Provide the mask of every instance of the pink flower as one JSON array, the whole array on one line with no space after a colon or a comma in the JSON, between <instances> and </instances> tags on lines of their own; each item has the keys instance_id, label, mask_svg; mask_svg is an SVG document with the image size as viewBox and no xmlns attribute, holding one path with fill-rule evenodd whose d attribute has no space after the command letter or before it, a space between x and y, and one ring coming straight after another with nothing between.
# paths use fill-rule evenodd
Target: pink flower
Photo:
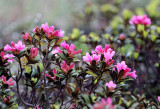
<instances>
[{"instance_id":1,"label":"pink flower","mask_svg":"<svg viewBox=\"0 0 160 109\"><path fill-rule=\"evenodd\" d=\"M31 60L35 58L38 54L38 48L33 48L33 46L30 50L30 58Z\"/></svg>"},{"instance_id":2,"label":"pink flower","mask_svg":"<svg viewBox=\"0 0 160 109\"><path fill-rule=\"evenodd\" d=\"M72 104L71 105L69 108L69 109L73 109L75 106L76 105Z\"/></svg>"},{"instance_id":3,"label":"pink flower","mask_svg":"<svg viewBox=\"0 0 160 109\"><path fill-rule=\"evenodd\" d=\"M16 57L12 54L6 54L6 56L4 51L2 51L0 55L2 59L2 61L5 61L7 58L7 61L13 63L11 62L15 60L10 58Z\"/></svg>"},{"instance_id":4,"label":"pink flower","mask_svg":"<svg viewBox=\"0 0 160 109\"><path fill-rule=\"evenodd\" d=\"M111 91L115 89L117 85L112 82L114 81L108 81L110 82L106 83L107 88L108 86L109 91Z\"/></svg>"},{"instance_id":5,"label":"pink flower","mask_svg":"<svg viewBox=\"0 0 160 109\"><path fill-rule=\"evenodd\" d=\"M47 74L46 73L46 77L48 77L54 80L56 80L56 76L54 75L54 77L51 77L51 75ZM52 72L54 74L58 73L57 72L54 68Z\"/></svg>"},{"instance_id":6,"label":"pink flower","mask_svg":"<svg viewBox=\"0 0 160 109\"><path fill-rule=\"evenodd\" d=\"M131 24L132 24L136 25L141 24L146 26L151 24L151 19L147 17L147 15L142 16L140 15L136 16L133 16L129 22Z\"/></svg>"},{"instance_id":7,"label":"pink flower","mask_svg":"<svg viewBox=\"0 0 160 109\"><path fill-rule=\"evenodd\" d=\"M40 106L38 105L37 104L36 109L43 109L39 107Z\"/></svg>"},{"instance_id":8,"label":"pink flower","mask_svg":"<svg viewBox=\"0 0 160 109\"><path fill-rule=\"evenodd\" d=\"M109 96L106 101L104 98L102 98L100 103L96 102L98 103L94 104L93 109L107 109L105 108L110 109L114 109L114 105L112 104L112 100Z\"/></svg>"},{"instance_id":9,"label":"pink flower","mask_svg":"<svg viewBox=\"0 0 160 109\"><path fill-rule=\"evenodd\" d=\"M26 33L21 36L25 39L23 40L27 40L32 41L32 37L27 33Z\"/></svg>"},{"instance_id":10,"label":"pink flower","mask_svg":"<svg viewBox=\"0 0 160 109\"><path fill-rule=\"evenodd\" d=\"M99 61L101 56L99 55L93 54L91 57L90 55L87 51L86 56L83 56L83 61L87 61L91 63L92 63L93 60L97 61L95 62Z\"/></svg>"},{"instance_id":11,"label":"pink flower","mask_svg":"<svg viewBox=\"0 0 160 109\"><path fill-rule=\"evenodd\" d=\"M113 57L115 53L116 52L111 50L111 52L109 48L108 50L110 51L104 53L105 61L108 67L115 62L114 61L113 59L112 61L112 57Z\"/></svg>"},{"instance_id":12,"label":"pink flower","mask_svg":"<svg viewBox=\"0 0 160 109\"><path fill-rule=\"evenodd\" d=\"M6 54L5 56L4 54L4 59L9 59L7 61L11 63L15 60L11 58L16 57L12 54Z\"/></svg>"},{"instance_id":13,"label":"pink flower","mask_svg":"<svg viewBox=\"0 0 160 109\"><path fill-rule=\"evenodd\" d=\"M70 57L72 57L76 54L82 53L81 52L82 50L75 51L74 48L75 50L75 46L76 45L72 44L70 46L67 44L66 44L65 40L62 44L61 42L61 47L62 47L67 50L68 53Z\"/></svg>"},{"instance_id":14,"label":"pink flower","mask_svg":"<svg viewBox=\"0 0 160 109\"><path fill-rule=\"evenodd\" d=\"M104 55L104 59L107 65L107 67L108 67L114 63L114 60L112 60L113 55L114 57L115 51L113 51L110 47L109 49L109 44L108 46L106 43L105 48L101 48L103 47L100 45L98 45L95 49L95 51L92 51L92 54L100 54L98 55L103 54Z\"/></svg>"},{"instance_id":15,"label":"pink flower","mask_svg":"<svg viewBox=\"0 0 160 109\"><path fill-rule=\"evenodd\" d=\"M50 28L47 22L46 23L41 25L41 27L42 27L44 32L47 34L48 38L53 38L54 36L63 37L63 33L60 29L60 31L58 30L54 31L54 26L50 26Z\"/></svg>"},{"instance_id":16,"label":"pink flower","mask_svg":"<svg viewBox=\"0 0 160 109\"><path fill-rule=\"evenodd\" d=\"M2 80L4 84L8 84L9 86L14 85L14 83L11 78L7 81L5 77L4 76L3 74L2 76Z\"/></svg>"},{"instance_id":17,"label":"pink flower","mask_svg":"<svg viewBox=\"0 0 160 109\"><path fill-rule=\"evenodd\" d=\"M74 67L74 63L70 64L72 65L67 65L67 63L63 60L61 64L60 64L62 69L66 75L68 72L68 71Z\"/></svg>"},{"instance_id":18,"label":"pink flower","mask_svg":"<svg viewBox=\"0 0 160 109\"><path fill-rule=\"evenodd\" d=\"M52 54L62 53L62 51L58 48L60 47L56 47L52 52Z\"/></svg>"},{"instance_id":19,"label":"pink flower","mask_svg":"<svg viewBox=\"0 0 160 109\"><path fill-rule=\"evenodd\" d=\"M158 100L160 103L160 96L158 96Z\"/></svg>"},{"instance_id":20,"label":"pink flower","mask_svg":"<svg viewBox=\"0 0 160 109\"><path fill-rule=\"evenodd\" d=\"M125 39L125 35L124 34L120 34L119 39L122 41L126 40Z\"/></svg>"},{"instance_id":21,"label":"pink flower","mask_svg":"<svg viewBox=\"0 0 160 109\"><path fill-rule=\"evenodd\" d=\"M135 79L136 79L137 75L136 76L136 71L134 70L133 72L129 73L127 73L127 76L129 76Z\"/></svg>"},{"instance_id":22,"label":"pink flower","mask_svg":"<svg viewBox=\"0 0 160 109\"><path fill-rule=\"evenodd\" d=\"M132 73L128 73L131 71L130 67L129 69L125 63L125 61L120 62L122 63L117 63L117 65L115 65L118 71L118 73L122 70L124 70L124 75L121 77L123 78L127 76L128 76L132 77L136 79L137 75L134 73L136 73L135 69ZM113 70L115 70L114 68Z\"/></svg>"},{"instance_id":23,"label":"pink flower","mask_svg":"<svg viewBox=\"0 0 160 109\"><path fill-rule=\"evenodd\" d=\"M35 31L40 32L41 30L41 28L37 26L35 26L37 27L33 29L33 32L37 32Z\"/></svg>"},{"instance_id":24,"label":"pink flower","mask_svg":"<svg viewBox=\"0 0 160 109\"><path fill-rule=\"evenodd\" d=\"M25 47L26 46L22 44L22 41L18 41L18 43L16 44L13 42L11 42L12 48L11 46L7 44L6 46L5 44L4 51L11 51L15 53L16 54L18 54L20 50L21 52Z\"/></svg>"}]
</instances>

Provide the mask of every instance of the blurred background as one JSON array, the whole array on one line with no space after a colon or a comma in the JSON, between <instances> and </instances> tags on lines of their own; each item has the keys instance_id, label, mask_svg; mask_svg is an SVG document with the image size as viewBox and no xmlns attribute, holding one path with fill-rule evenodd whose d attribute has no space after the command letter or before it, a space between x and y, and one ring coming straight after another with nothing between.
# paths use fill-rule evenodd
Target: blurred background
<instances>
[{"instance_id":1,"label":"blurred background","mask_svg":"<svg viewBox=\"0 0 160 109\"><path fill-rule=\"evenodd\" d=\"M56 27L60 28L65 31L65 33L71 32L73 28L77 27L78 28L87 30L86 24L85 26L84 24L85 20L80 18L84 17L83 12L88 10L84 8L87 6L85 5L89 5L93 4L93 9L97 15L89 26L94 30L96 30L104 26L103 18L98 18L97 16L99 16L97 11L100 7L99 5L103 4L104 3L111 3L114 1L121 1L123 0L46 0L0 0L0 8L1 6L0 13L0 47L1 47L13 40L14 41L18 40L21 36L21 32L29 32L33 29L32 28L38 25L40 26L43 23L47 22L50 24L48 25L53 25ZM148 4L149 0L124 0L121 4L123 8L128 9L134 10L137 7L146 8L144 7ZM100 19L101 25L98 20ZM88 11L90 11L89 8Z\"/></svg>"}]
</instances>

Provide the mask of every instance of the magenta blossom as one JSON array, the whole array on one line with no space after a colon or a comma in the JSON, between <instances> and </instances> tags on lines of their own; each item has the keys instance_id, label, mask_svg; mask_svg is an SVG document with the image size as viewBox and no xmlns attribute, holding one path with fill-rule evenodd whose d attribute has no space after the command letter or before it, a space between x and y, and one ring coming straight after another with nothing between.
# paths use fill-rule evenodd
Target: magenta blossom
<instances>
[{"instance_id":1,"label":"magenta blossom","mask_svg":"<svg viewBox=\"0 0 160 109\"><path fill-rule=\"evenodd\" d=\"M50 28L47 22L46 23L41 25L41 28L39 27L34 28L33 31L34 32L38 31L39 33L41 29L42 28L45 33L46 33L48 38L51 39L52 39L56 36L59 37L63 37L63 32L60 30L54 30L54 26L50 26Z\"/></svg>"},{"instance_id":2,"label":"magenta blossom","mask_svg":"<svg viewBox=\"0 0 160 109\"><path fill-rule=\"evenodd\" d=\"M112 82L114 81L108 81L110 82L106 83L107 88L108 86L109 91L111 91L115 89L117 85Z\"/></svg>"},{"instance_id":3,"label":"magenta blossom","mask_svg":"<svg viewBox=\"0 0 160 109\"><path fill-rule=\"evenodd\" d=\"M142 16L140 15L136 16L133 16L129 22L131 24L132 24L136 25L141 24L146 26L151 24L151 19L147 17L147 15Z\"/></svg>"},{"instance_id":4,"label":"magenta blossom","mask_svg":"<svg viewBox=\"0 0 160 109\"><path fill-rule=\"evenodd\" d=\"M47 74L46 73L46 77L48 77L54 80L56 80L56 76L54 75L54 77L51 77L51 75ZM58 73L57 72L54 68L52 72L54 74Z\"/></svg>"},{"instance_id":5,"label":"magenta blossom","mask_svg":"<svg viewBox=\"0 0 160 109\"><path fill-rule=\"evenodd\" d=\"M30 50L30 58L31 60L35 58L38 54L38 48L33 48L33 46Z\"/></svg>"},{"instance_id":6,"label":"magenta blossom","mask_svg":"<svg viewBox=\"0 0 160 109\"><path fill-rule=\"evenodd\" d=\"M160 96L158 96L158 100L160 103Z\"/></svg>"},{"instance_id":7,"label":"magenta blossom","mask_svg":"<svg viewBox=\"0 0 160 109\"><path fill-rule=\"evenodd\" d=\"M127 76L131 77L135 79L136 79L137 75L134 73L136 73L135 69L134 71L130 73L131 69L127 67L127 64L126 66L125 61L120 62L122 63L117 63L117 65L115 65L118 71L118 73L122 70L124 70L124 75L121 77L124 78ZM115 70L114 68L113 70Z\"/></svg>"},{"instance_id":8,"label":"magenta blossom","mask_svg":"<svg viewBox=\"0 0 160 109\"><path fill-rule=\"evenodd\" d=\"M2 80L4 84L8 84L9 86L14 85L14 83L11 78L7 81L4 75L2 75Z\"/></svg>"},{"instance_id":9,"label":"magenta blossom","mask_svg":"<svg viewBox=\"0 0 160 109\"><path fill-rule=\"evenodd\" d=\"M43 109L39 107L40 106L38 105L37 104L36 109Z\"/></svg>"},{"instance_id":10,"label":"magenta blossom","mask_svg":"<svg viewBox=\"0 0 160 109\"><path fill-rule=\"evenodd\" d=\"M110 109L114 109L114 105L112 104L112 100L109 96L107 100L106 100L103 98L102 98L100 103L96 102L98 103L94 104L93 109L107 109L105 108Z\"/></svg>"},{"instance_id":11,"label":"magenta blossom","mask_svg":"<svg viewBox=\"0 0 160 109\"><path fill-rule=\"evenodd\" d=\"M3 50L0 54L0 55L2 59L2 61L5 61L7 58L7 61L12 63L12 62L15 60L11 58L16 57L12 54L6 54L6 56L4 51Z\"/></svg>"},{"instance_id":12,"label":"magenta blossom","mask_svg":"<svg viewBox=\"0 0 160 109\"><path fill-rule=\"evenodd\" d=\"M26 46L22 44L22 41L18 41L18 43L16 44L13 42L11 42L12 48L11 46L7 44L6 46L5 44L4 51L11 51L15 54L18 54L20 50L21 52L25 47Z\"/></svg>"},{"instance_id":13,"label":"magenta blossom","mask_svg":"<svg viewBox=\"0 0 160 109\"><path fill-rule=\"evenodd\" d=\"M95 60L96 62L100 60L100 55L94 54L91 56L87 51L86 56L83 56L83 61L87 61L91 63L92 65L92 61Z\"/></svg>"},{"instance_id":14,"label":"magenta blossom","mask_svg":"<svg viewBox=\"0 0 160 109\"><path fill-rule=\"evenodd\" d=\"M74 63L70 64L72 65L67 65L67 63L63 60L61 64L60 64L62 69L66 75L68 72L68 71L74 67Z\"/></svg>"},{"instance_id":15,"label":"magenta blossom","mask_svg":"<svg viewBox=\"0 0 160 109\"><path fill-rule=\"evenodd\" d=\"M23 40L27 40L32 41L32 37L27 33L26 33L21 36L25 39Z\"/></svg>"},{"instance_id":16,"label":"magenta blossom","mask_svg":"<svg viewBox=\"0 0 160 109\"><path fill-rule=\"evenodd\" d=\"M98 45L95 49L95 51L92 51L92 54L99 54L99 55L103 54L104 55L104 59L107 65L107 67L108 67L114 63L114 60L111 58L115 55L115 51L113 51L110 47L109 49L109 44L108 46L106 43L105 48L101 48L103 47L100 45Z\"/></svg>"},{"instance_id":17,"label":"magenta blossom","mask_svg":"<svg viewBox=\"0 0 160 109\"><path fill-rule=\"evenodd\" d=\"M65 40L62 44L61 42L61 47L62 47L67 50L68 53L70 57L72 57L76 54L82 53L81 52L82 50L75 51L75 46L76 45L72 44L70 46L67 44L66 44Z\"/></svg>"}]
</instances>

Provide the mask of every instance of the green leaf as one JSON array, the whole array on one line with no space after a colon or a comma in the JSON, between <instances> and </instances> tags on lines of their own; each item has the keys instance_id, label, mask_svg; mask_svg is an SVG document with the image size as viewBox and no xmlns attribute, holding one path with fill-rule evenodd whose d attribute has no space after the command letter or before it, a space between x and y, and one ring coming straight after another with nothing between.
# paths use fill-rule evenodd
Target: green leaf
<instances>
[{"instance_id":1,"label":"green leaf","mask_svg":"<svg viewBox=\"0 0 160 109\"><path fill-rule=\"evenodd\" d=\"M144 25L140 25L140 23L137 28L138 32L140 32L144 31Z\"/></svg>"},{"instance_id":2,"label":"green leaf","mask_svg":"<svg viewBox=\"0 0 160 109\"><path fill-rule=\"evenodd\" d=\"M38 64L38 65L40 69L41 73L43 69L43 64L41 63Z\"/></svg>"},{"instance_id":3,"label":"green leaf","mask_svg":"<svg viewBox=\"0 0 160 109\"><path fill-rule=\"evenodd\" d=\"M32 77L31 81L32 80L35 84L37 82L37 78Z\"/></svg>"},{"instance_id":4,"label":"green leaf","mask_svg":"<svg viewBox=\"0 0 160 109\"><path fill-rule=\"evenodd\" d=\"M96 74L91 71L87 71L85 72L93 76L98 76Z\"/></svg>"},{"instance_id":5,"label":"green leaf","mask_svg":"<svg viewBox=\"0 0 160 109\"><path fill-rule=\"evenodd\" d=\"M134 52L133 56L134 54L134 59L137 59L139 57L139 53L138 52Z\"/></svg>"},{"instance_id":6,"label":"green leaf","mask_svg":"<svg viewBox=\"0 0 160 109\"><path fill-rule=\"evenodd\" d=\"M62 78L64 78L64 75L59 74L55 73L57 74L53 74L56 76Z\"/></svg>"},{"instance_id":7,"label":"green leaf","mask_svg":"<svg viewBox=\"0 0 160 109\"><path fill-rule=\"evenodd\" d=\"M28 72L28 75L31 71L31 68L28 66L24 66L24 67L26 71L27 74Z\"/></svg>"},{"instance_id":8,"label":"green leaf","mask_svg":"<svg viewBox=\"0 0 160 109\"><path fill-rule=\"evenodd\" d=\"M153 41L153 43L156 39L156 35L151 35L151 41Z\"/></svg>"},{"instance_id":9,"label":"green leaf","mask_svg":"<svg viewBox=\"0 0 160 109\"><path fill-rule=\"evenodd\" d=\"M148 33L147 31L143 31L143 35L145 39L146 37L147 39Z\"/></svg>"}]
</instances>

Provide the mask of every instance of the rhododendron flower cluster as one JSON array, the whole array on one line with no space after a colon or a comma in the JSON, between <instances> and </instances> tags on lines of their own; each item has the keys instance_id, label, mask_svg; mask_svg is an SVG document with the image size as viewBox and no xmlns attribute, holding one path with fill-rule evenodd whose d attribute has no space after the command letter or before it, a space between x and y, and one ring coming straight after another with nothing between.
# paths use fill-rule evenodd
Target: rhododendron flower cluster
<instances>
[{"instance_id":1,"label":"rhododendron flower cluster","mask_svg":"<svg viewBox=\"0 0 160 109\"><path fill-rule=\"evenodd\" d=\"M74 67L74 63L72 63L69 65L67 65L66 61L63 60L61 64L60 64L62 69L66 75L68 72L68 71Z\"/></svg>"},{"instance_id":2,"label":"rhododendron flower cluster","mask_svg":"<svg viewBox=\"0 0 160 109\"><path fill-rule=\"evenodd\" d=\"M141 24L146 26L151 24L151 22L150 18L147 17L147 15L141 16L143 15L139 15L137 16L133 16L129 22L131 24L132 24L136 25Z\"/></svg>"},{"instance_id":3,"label":"rhododendron flower cluster","mask_svg":"<svg viewBox=\"0 0 160 109\"><path fill-rule=\"evenodd\" d=\"M35 58L38 54L38 48L31 47L30 52L30 58L31 60Z\"/></svg>"},{"instance_id":4,"label":"rhododendron flower cluster","mask_svg":"<svg viewBox=\"0 0 160 109\"><path fill-rule=\"evenodd\" d=\"M11 58L16 57L12 54L6 54L6 56L4 51L2 51L0 55L2 59L2 61L5 61L7 58L7 61L12 63L12 62L15 60Z\"/></svg>"},{"instance_id":5,"label":"rhododendron flower cluster","mask_svg":"<svg viewBox=\"0 0 160 109\"><path fill-rule=\"evenodd\" d=\"M23 40L27 40L32 41L32 37L28 34L30 33L26 33L21 36L25 39Z\"/></svg>"},{"instance_id":6,"label":"rhododendron flower cluster","mask_svg":"<svg viewBox=\"0 0 160 109\"><path fill-rule=\"evenodd\" d=\"M122 78L124 78L128 76L136 79L137 75L136 76L136 71L134 70L133 72L129 72L131 71L130 67L129 69L125 63L125 61L120 62L122 63L116 63L118 64L114 66L117 68L118 72L118 73L122 70L124 70L124 74L123 74ZM115 71L115 68L114 69Z\"/></svg>"},{"instance_id":7,"label":"rhododendron flower cluster","mask_svg":"<svg viewBox=\"0 0 160 109\"><path fill-rule=\"evenodd\" d=\"M11 42L12 48L11 46L7 44L6 46L5 44L4 51L11 51L15 54L19 54L19 51L22 51L25 47L26 46L22 44L22 41L18 41L18 43L16 44L13 42Z\"/></svg>"},{"instance_id":8,"label":"rhododendron flower cluster","mask_svg":"<svg viewBox=\"0 0 160 109\"><path fill-rule=\"evenodd\" d=\"M86 61L90 62L90 64L93 60L98 61L99 61L102 55L104 55L104 61L106 62L107 66L108 67L114 63L114 60L112 60L113 55L114 57L115 51L113 51L110 47L109 49L109 45L105 45L105 49L104 47L103 49L101 45L98 45L95 49L95 51L92 51L92 56L90 56L90 55L87 51L86 56L83 56L83 60Z\"/></svg>"},{"instance_id":9,"label":"rhododendron flower cluster","mask_svg":"<svg viewBox=\"0 0 160 109\"><path fill-rule=\"evenodd\" d=\"M102 98L100 103L98 103L94 104L93 109L107 109L105 108L110 109L114 109L114 105L112 104L112 100L109 96L106 101L104 98Z\"/></svg>"},{"instance_id":10,"label":"rhododendron flower cluster","mask_svg":"<svg viewBox=\"0 0 160 109\"><path fill-rule=\"evenodd\" d=\"M14 83L11 78L7 81L4 75L2 75L2 80L4 84L8 84L9 86L14 85Z\"/></svg>"},{"instance_id":11,"label":"rhododendron flower cluster","mask_svg":"<svg viewBox=\"0 0 160 109\"><path fill-rule=\"evenodd\" d=\"M86 56L83 56L83 61L87 61L91 63L92 63L93 60L97 61L95 62L99 61L101 56L96 54L94 54L91 56L87 51Z\"/></svg>"},{"instance_id":12,"label":"rhododendron flower cluster","mask_svg":"<svg viewBox=\"0 0 160 109\"><path fill-rule=\"evenodd\" d=\"M81 52L82 50L75 51L75 46L76 45L72 44L70 46L67 44L66 44L65 40L62 44L61 42L61 47L62 47L67 50L68 53L70 57L72 57L76 54L82 53Z\"/></svg>"},{"instance_id":13,"label":"rhododendron flower cluster","mask_svg":"<svg viewBox=\"0 0 160 109\"><path fill-rule=\"evenodd\" d=\"M112 82L114 81L110 81L106 83L107 88L108 86L109 91L111 91L115 89L117 85Z\"/></svg>"},{"instance_id":14,"label":"rhododendron flower cluster","mask_svg":"<svg viewBox=\"0 0 160 109\"><path fill-rule=\"evenodd\" d=\"M54 30L54 26L49 27L48 23L46 21L46 23L41 25L41 28L40 28L38 27L34 28L33 31L35 32L37 32L35 31L40 32L41 29L42 28L45 33L46 33L48 38L51 39L53 39L55 37L63 37L63 32L60 30Z\"/></svg>"}]
</instances>

